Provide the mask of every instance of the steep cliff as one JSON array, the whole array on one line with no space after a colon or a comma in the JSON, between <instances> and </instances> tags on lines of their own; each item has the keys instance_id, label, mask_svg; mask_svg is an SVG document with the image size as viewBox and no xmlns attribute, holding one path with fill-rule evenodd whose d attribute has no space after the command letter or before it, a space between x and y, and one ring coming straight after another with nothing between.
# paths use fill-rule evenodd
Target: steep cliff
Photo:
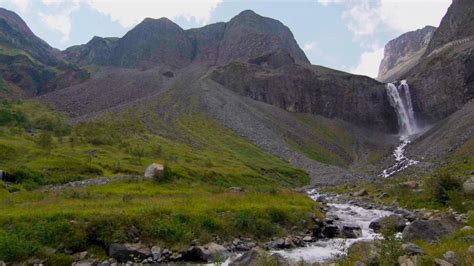
<instances>
[{"instance_id":1,"label":"steep cliff","mask_svg":"<svg viewBox=\"0 0 474 266\"><path fill-rule=\"evenodd\" d=\"M403 34L387 43L384 48L384 57L380 64L379 68L378 79L382 81L388 81L396 80L418 63L420 59L425 52L427 46L431 39L436 28L432 26L425 26L424 28L409 32Z\"/></svg>"}]
</instances>

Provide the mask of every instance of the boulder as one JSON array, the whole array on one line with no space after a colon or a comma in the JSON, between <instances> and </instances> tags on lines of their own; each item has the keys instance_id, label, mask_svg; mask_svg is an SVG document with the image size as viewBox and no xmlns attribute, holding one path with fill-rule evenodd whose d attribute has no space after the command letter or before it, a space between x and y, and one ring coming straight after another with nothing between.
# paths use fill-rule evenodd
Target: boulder
<instances>
[{"instance_id":1,"label":"boulder","mask_svg":"<svg viewBox=\"0 0 474 266\"><path fill-rule=\"evenodd\" d=\"M403 255L405 256L400 256L398 259L398 265L401 266L416 266L421 265L421 264L420 260L418 256L409 256Z\"/></svg>"},{"instance_id":2,"label":"boulder","mask_svg":"<svg viewBox=\"0 0 474 266\"><path fill-rule=\"evenodd\" d=\"M282 256L281 254L275 253L269 256L263 250L259 248L254 248L229 263L229 266L250 266L267 265L290 266L295 265Z\"/></svg>"},{"instance_id":3,"label":"boulder","mask_svg":"<svg viewBox=\"0 0 474 266\"><path fill-rule=\"evenodd\" d=\"M474 256L474 245L472 245L468 248L467 252L469 255Z\"/></svg>"},{"instance_id":4,"label":"boulder","mask_svg":"<svg viewBox=\"0 0 474 266\"><path fill-rule=\"evenodd\" d=\"M418 187L418 183L415 181L407 181L403 183L402 182L402 186L410 189L417 189Z\"/></svg>"},{"instance_id":5,"label":"boulder","mask_svg":"<svg viewBox=\"0 0 474 266\"><path fill-rule=\"evenodd\" d=\"M160 247L156 246L153 246L151 249L152 258L156 261L160 259L162 251Z\"/></svg>"},{"instance_id":6,"label":"boulder","mask_svg":"<svg viewBox=\"0 0 474 266\"><path fill-rule=\"evenodd\" d=\"M443 256L446 261L452 264L457 265L459 264L459 260L458 257L455 252L451 251L447 251Z\"/></svg>"},{"instance_id":7,"label":"boulder","mask_svg":"<svg viewBox=\"0 0 474 266\"><path fill-rule=\"evenodd\" d=\"M145 171L144 176L146 178L151 179L155 179L159 180L159 179L163 178L164 174L164 165L154 163L150 165L149 165Z\"/></svg>"},{"instance_id":8,"label":"boulder","mask_svg":"<svg viewBox=\"0 0 474 266\"><path fill-rule=\"evenodd\" d=\"M453 264L441 259L437 258L434 261L435 264L433 265L440 266L454 266Z\"/></svg>"},{"instance_id":9,"label":"boulder","mask_svg":"<svg viewBox=\"0 0 474 266\"><path fill-rule=\"evenodd\" d=\"M258 264L259 258L263 252L264 251L258 248L255 248L245 253L241 256L237 258L229 263L229 266L254 266Z\"/></svg>"},{"instance_id":10,"label":"boulder","mask_svg":"<svg viewBox=\"0 0 474 266\"><path fill-rule=\"evenodd\" d=\"M245 192L245 189L241 187L230 187L229 190L231 192L239 193L240 192Z\"/></svg>"},{"instance_id":11,"label":"boulder","mask_svg":"<svg viewBox=\"0 0 474 266\"><path fill-rule=\"evenodd\" d=\"M463 189L466 194L470 195L474 195L474 176L471 176L467 181L463 183Z\"/></svg>"},{"instance_id":12,"label":"boulder","mask_svg":"<svg viewBox=\"0 0 474 266\"><path fill-rule=\"evenodd\" d=\"M425 255L426 253L418 246L412 243L407 243L402 245L402 248L406 254L411 255Z\"/></svg>"},{"instance_id":13,"label":"boulder","mask_svg":"<svg viewBox=\"0 0 474 266\"><path fill-rule=\"evenodd\" d=\"M352 196L356 197L367 196L368 194L367 190L366 189L362 189L358 191L352 193Z\"/></svg>"},{"instance_id":14,"label":"boulder","mask_svg":"<svg viewBox=\"0 0 474 266\"><path fill-rule=\"evenodd\" d=\"M113 258L119 262L135 261L136 258L141 261L153 255L152 254L149 248L145 247L140 244L119 244L115 243L110 245L108 251L108 255Z\"/></svg>"},{"instance_id":15,"label":"boulder","mask_svg":"<svg viewBox=\"0 0 474 266\"><path fill-rule=\"evenodd\" d=\"M402 233L403 239L407 241L418 240L423 240L431 242L435 242L448 235L453 233L460 228L461 224L455 219L453 215L449 214L444 214L442 215L436 216L429 220L417 220L406 226Z\"/></svg>"},{"instance_id":16,"label":"boulder","mask_svg":"<svg viewBox=\"0 0 474 266\"><path fill-rule=\"evenodd\" d=\"M333 238L339 235L340 230L338 226L336 225L325 225L325 226L322 230L322 235L327 238Z\"/></svg>"},{"instance_id":17,"label":"boulder","mask_svg":"<svg viewBox=\"0 0 474 266\"><path fill-rule=\"evenodd\" d=\"M379 218L373 221L369 224L369 228L373 230L374 232L378 232L386 229L393 230L397 232L402 232L406 225L405 219L400 215L396 215L394 214L392 215L391 215Z\"/></svg>"},{"instance_id":18,"label":"boulder","mask_svg":"<svg viewBox=\"0 0 474 266\"><path fill-rule=\"evenodd\" d=\"M342 236L346 238L358 238L362 236L362 230L360 226L359 225L347 224L343 224L342 227Z\"/></svg>"},{"instance_id":19,"label":"boulder","mask_svg":"<svg viewBox=\"0 0 474 266\"><path fill-rule=\"evenodd\" d=\"M219 261L224 261L230 256L230 252L226 248L221 245L212 242L207 244L203 246L192 246L186 253L183 257L185 260L194 261L210 262Z\"/></svg>"}]
</instances>

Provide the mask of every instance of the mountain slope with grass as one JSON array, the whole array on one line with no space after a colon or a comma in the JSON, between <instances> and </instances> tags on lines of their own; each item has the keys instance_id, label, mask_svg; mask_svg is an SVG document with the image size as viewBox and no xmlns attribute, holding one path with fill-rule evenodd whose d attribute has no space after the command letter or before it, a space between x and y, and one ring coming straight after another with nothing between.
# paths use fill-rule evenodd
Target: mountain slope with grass
<instances>
[{"instance_id":1,"label":"mountain slope with grass","mask_svg":"<svg viewBox=\"0 0 474 266\"><path fill-rule=\"evenodd\" d=\"M0 98L22 98L35 96L41 94L78 83L88 78L88 72L80 69L76 66L64 61L59 51L53 48L36 36L33 33L22 19L15 13L0 7Z\"/></svg>"}]
</instances>

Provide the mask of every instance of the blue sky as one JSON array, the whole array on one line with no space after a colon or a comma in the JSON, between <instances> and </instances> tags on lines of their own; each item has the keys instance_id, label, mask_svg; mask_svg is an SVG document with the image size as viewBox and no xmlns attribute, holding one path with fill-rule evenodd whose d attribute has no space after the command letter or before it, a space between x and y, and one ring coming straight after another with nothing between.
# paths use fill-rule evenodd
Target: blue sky
<instances>
[{"instance_id":1,"label":"blue sky","mask_svg":"<svg viewBox=\"0 0 474 266\"><path fill-rule=\"evenodd\" d=\"M377 75L378 66L383 56L383 47L386 42L407 31L419 29L425 25L437 26L452 0L278 0L133 0L0 0L0 6L15 11L26 21L34 33L56 48L63 49L73 45L85 43L95 35L105 37L121 37L135 25L147 17L157 18L168 17L185 29L201 26L212 22L227 21L243 10L251 9L262 15L280 20L291 29L296 39L312 63L358 74L363 74L373 77Z\"/></svg>"}]
</instances>

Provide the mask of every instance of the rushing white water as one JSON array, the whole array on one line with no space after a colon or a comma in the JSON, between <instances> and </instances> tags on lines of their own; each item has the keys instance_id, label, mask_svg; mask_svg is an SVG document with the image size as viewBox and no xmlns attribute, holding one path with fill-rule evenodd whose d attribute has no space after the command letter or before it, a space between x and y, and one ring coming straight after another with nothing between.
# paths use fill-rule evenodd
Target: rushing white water
<instances>
[{"instance_id":1,"label":"rushing white water","mask_svg":"<svg viewBox=\"0 0 474 266\"><path fill-rule=\"evenodd\" d=\"M406 147L410 142L409 136L401 136L400 138L401 142L396 148L393 153L395 160L396 161L394 165L384 170L383 171L381 175L382 176L386 178L390 177L399 172L407 168L412 165L418 164L420 162L415 160L410 159L405 156L405 149Z\"/></svg>"},{"instance_id":2,"label":"rushing white water","mask_svg":"<svg viewBox=\"0 0 474 266\"><path fill-rule=\"evenodd\" d=\"M397 87L392 83L388 83L386 87L389 98L390 103L396 111L399 126L401 135L412 135L418 132L418 128L415 119L413 107L410 90L406 80L402 80L399 86Z\"/></svg>"},{"instance_id":3,"label":"rushing white water","mask_svg":"<svg viewBox=\"0 0 474 266\"><path fill-rule=\"evenodd\" d=\"M386 87L390 103L394 108L397 114L397 117L400 130L400 143L393 152L395 159L395 164L389 168L385 169L381 174L382 177L388 178L412 165L419 163L418 161L412 160L405 156L405 150L410 141L411 136L418 133L420 130L416 122L414 113L412 100L409 86L406 80L402 80L397 88L393 83L388 83Z\"/></svg>"},{"instance_id":4,"label":"rushing white water","mask_svg":"<svg viewBox=\"0 0 474 266\"><path fill-rule=\"evenodd\" d=\"M329 210L327 214L331 216L337 216L342 225L343 224L359 225L362 230L362 236L358 238L352 239L337 238L320 240L306 247L298 248L287 250L279 250L274 252L279 254L293 261L303 261L307 263L326 262L333 260L339 256L345 255L349 247L356 242L376 239L382 237L378 234L374 233L372 229L369 229L369 224L376 219L393 214L392 212L388 211L373 209L364 209L364 208L349 204L330 203L331 199L328 200ZM311 198L316 199L319 195L316 190L313 190L308 192Z\"/></svg>"}]
</instances>

